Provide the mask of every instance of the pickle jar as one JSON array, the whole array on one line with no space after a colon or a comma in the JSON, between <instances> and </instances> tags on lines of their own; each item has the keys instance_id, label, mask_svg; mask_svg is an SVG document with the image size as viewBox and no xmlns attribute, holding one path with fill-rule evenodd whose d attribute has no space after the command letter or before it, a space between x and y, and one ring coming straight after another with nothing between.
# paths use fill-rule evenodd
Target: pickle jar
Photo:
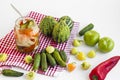
<instances>
[{"instance_id":1,"label":"pickle jar","mask_svg":"<svg viewBox=\"0 0 120 80\"><path fill-rule=\"evenodd\" d=\"M36 49L37 49L39 42L39 28L34 19L27 17L21 17L17 19L15 23L14 32L16 45L17 49L21 52L31 52L35 50Z\"/></svg>"}]
</instances>

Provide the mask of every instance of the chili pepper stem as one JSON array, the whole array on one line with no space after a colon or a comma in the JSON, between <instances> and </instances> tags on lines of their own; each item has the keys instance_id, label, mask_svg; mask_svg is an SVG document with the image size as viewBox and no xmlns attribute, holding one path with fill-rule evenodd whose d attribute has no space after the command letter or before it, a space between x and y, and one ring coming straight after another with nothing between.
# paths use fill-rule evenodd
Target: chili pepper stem
<instances>
[{"instance_id":1,"label":"chili pepper stem","mask_svg":"<svg viewBox=\"0 0 120 80\"><path fill-rule=\"evenodd\" d=\"M92 78L94 80L98 80L98 78L95 74Z\"/></svg>"}]
</instances>

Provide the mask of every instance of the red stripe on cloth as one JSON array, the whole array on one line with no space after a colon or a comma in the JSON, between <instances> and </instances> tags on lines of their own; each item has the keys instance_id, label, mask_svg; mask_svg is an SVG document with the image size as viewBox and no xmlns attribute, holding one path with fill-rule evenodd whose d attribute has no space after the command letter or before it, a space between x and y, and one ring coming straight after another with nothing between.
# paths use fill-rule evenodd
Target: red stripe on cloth
<instances>
[{"instance_id":1,"label":"red stripe on cloth","mask_svg":"<svg viewBox=\"0 0 120 80\"><path fill-rule=\"evenodd\" d=\"M49 72L51 67L49 66L47 70L44 74L44 75L48 75L49 77Z\"/></svg>"},{"instance_id":2,"label":"red stripe on cloth","mask_svg":"<svg viewBox=\"0 0 120 80\"><path fill-rule=\"evenodd\" d=\"M4 65L8 65L22 68L29 71L31 70L33 65L32 63L30 64L26 64L24 60L24 58L27 54L28 56L28 54L24 53L19 52L16 48L15 45L14 32L12 29L11 32L7 34L4 38L0 39L0 53L6 53L10 56L9 57L6 62L0 62L0 66ZM39 40L39 44L38 49L37 49L34 51L30 53L29 54L29 55L31 55L33 57L35 53L41 52L42 49L46 48L46 46L50 45L55 47L59 49L60 50L64 50L69 57L69 52L72 44L72 40L77 36L75 36L77 32L76 30L78 30L79 23L75 22L74 21L74 26L71 32L71 33L70 37L68 41L60 44L54 41L53 40L52 38L48 37L47 37L40 32L39 35L40 33ZM51 67L49 66L47 71L45 72L40 69L37 71L36 72L40 74L42 74L48 76L55 76L56 72L60 72L65 68L63 68L59 66ZM39 25L40 22L46 15L41 14L33 11L32 11L26 16L27 18L27 16L32 18L35 19L36 23ZM60 19L55 17L56 20L58 20Z\"/></svg>"},{"instance_id":3,"label":"red stripe on cloth","mask_svg":"<svg viewBox=\"0 0 120 80\"><path fill-rule=\"evenodd\" d=\"M2 46L7 48L11 48L11 47L15 46L14 43L15 42L14 39L14 34L12 30L4 39Z\"/></svg>"},{"instance_id":4,"label":"red stripe on cloth","mask_svg":"<svg viewBox=\"0 0 120 80\"><path fill-rule=\"evenodd\" d=\"M14 61L13 62L13 66L17 66L17 65L19 61L19 56L20 56L19 52L15 51L17 55L16 56Z\"/></svg>"}]
</instances>

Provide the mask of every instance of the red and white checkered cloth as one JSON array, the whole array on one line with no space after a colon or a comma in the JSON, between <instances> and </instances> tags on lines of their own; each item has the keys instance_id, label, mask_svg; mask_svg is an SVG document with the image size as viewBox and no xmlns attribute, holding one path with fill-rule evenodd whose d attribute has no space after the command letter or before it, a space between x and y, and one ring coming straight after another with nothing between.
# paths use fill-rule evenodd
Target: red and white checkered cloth
<instances>
[{"instance_id":1,"label":"red and white checkered cloth","mask_svg":"<svg viewBox=\"0 0 120 80\"><path fill-rule=\"evenodd\" d=\"M17 50L15 45L14 32L12 29L11 32L7 34L4 38L0 39L0 53L4 53L8 54L9 57L8 58L6 62L0 62L0 66L6 65L9 66L19 67L24 69L28 71L30 71L32 69L32 65L34 64L30 63L32 64L26 64L23 59L24 59L25 56L28 55L28 54L22 53ZM76 36L77 31L78 33L77 29L78 31L79 24L78 22L74 22L74 26L71 32L71 35L68 41L64 43L62 43L60 44L53 41L52 38L44 36L41 32L40 34L39 41L40 41L38 49L33 52L29 53L29 55L33 56L35 53L39 52L48 45L51 45L59 49L60 50L64 50L69 57L69 52L72 46L72 41ZM49 76L54 76L56 75L64 69L65 68L61 68L60 66L51 67L49 66L47 71L45 72L44 72L40 70L37 71L38 73ZM39 24L42 18L43 18L47 15L42 14L32 11L26 16L32 17L31 18L35 19L36 23ZM58 20L58 18L54 18L57 20Z\"/></svg>"}]
</instances>

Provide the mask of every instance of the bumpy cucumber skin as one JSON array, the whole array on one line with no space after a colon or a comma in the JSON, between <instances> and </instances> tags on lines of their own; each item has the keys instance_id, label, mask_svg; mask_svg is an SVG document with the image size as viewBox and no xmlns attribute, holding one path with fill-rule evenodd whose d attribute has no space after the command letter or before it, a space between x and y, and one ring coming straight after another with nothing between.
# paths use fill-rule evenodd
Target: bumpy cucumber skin
<instances>
[{"instance_id":1,"label":"bumpy cucumber skin","mask_svg":"<svg viewBox=\"0 0 120 80\"><path fill-rule=\"evenodd\" d=\"M33 70L35 71L39 69L41 58L40 53L36 53L34 56L34 57Z\"/></svg>"},{"instance_id":2,"label":"bumpy cucumber skin","mask_svg":"<svg viewBox=\"0 0 120 80\"><path fill-rule=\"evenodd\" d=\"M46 53L47 58L49 63L51 66L55 66L56 64L56 62L52 55L48 53Z\"/></svg>"},{"instance_id":3,"label":"bumpy cucumber skin","mask_svg":"<svg viewBox=\"0 0 120 80\"><path fill-rule=\"evenodd\" d=\"M62 16L59 21L60 22L61 21L65 21L65 22L68 26L70 30L71 31L73 27L74 23L72 19L68 16Z\"/></svg>"},{"instance_id":4,"label":"bumpy cucumber skin","mask_svg":"<svg viewBox=\"0 0 120 80\"><path fill-rule=\"evenodd\" d=\"M41 69L44 71L46 71L48 67L46 54L44 52L42 53L41 54Z\"/></svg>"},{"instance_id":5,"label":"bumpy cucumber skin","mask_svg":"<svg viewBox=\"0 0 120 80\"><path fill-rule=\"evenodd\" d=\"M60 55L63 61L66 62L67 61L67 57L66 53L62 50L60 51Z\"/></svg>"},{"instance_id":6,"label":"bumpy cucumber skin","mask_svg":"<svg viewBox=\"0 0 120 80\"><path fill-rule=\"evenodd\" d=\"M84 35L84 33L94 28L94 25L91 23L89 24L81 30L79 31L79 35L82 36Z\"/></svg>"},{"instance_id":7,"label":"bumpy cucumber skin","mask_svg":"<svg viewBox=\"0 0 120 80\"><path fill-rule=\"evenodd\" d=\"M58 64L62 67L66 67L66 64L62 59L58 51L54 51L53 56Z\"/></svg>"},{"instance_id":8,"label":"bumpy cucumber skin","mask_svg":"<svg viewBox=\"0 0 120 80\"><path fill-rule=\"evenodd\" d=\"M8 69L4 69L3 71L2 69L2 74L5 76L18 77L22 76L24 73L12 70Z\"/></svg>"}]
</instances>

